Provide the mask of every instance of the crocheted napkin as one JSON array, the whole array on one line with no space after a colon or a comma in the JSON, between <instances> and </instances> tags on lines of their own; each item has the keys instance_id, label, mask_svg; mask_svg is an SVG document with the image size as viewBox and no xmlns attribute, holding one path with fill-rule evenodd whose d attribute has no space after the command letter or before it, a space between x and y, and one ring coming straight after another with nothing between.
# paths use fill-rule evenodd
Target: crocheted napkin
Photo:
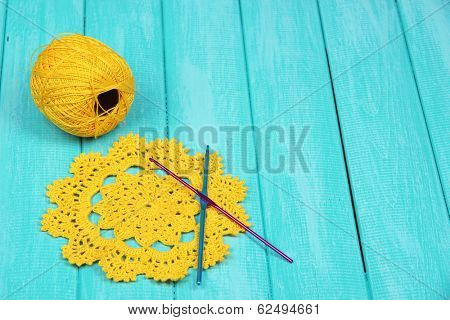
<instances>
[{"instance_id":1,"label":"crocheted napkin","mask_svg":"<svg viewBox=\"0 0 450 320\"><path fill-rule=\"evenodd\" d=\"M54 237L68 238L68 243L62 247L62 254L70 263L79 266L98 262L109 278L115 281L135 281L137 275L143 274L158 281L179 280L187 275L189 268L196 267L199 227L194 217L200 213L200 204L193 194L171 177L163 174L148 160L151 156L185 179L196 188L201 190L203 174L203 154L190 155L180 142L165 139L148 142L136 135L131 134L114 143L106 156L96 153L82 154L71 163L70 171L74 176L54 181L48 188L47 196L59 207L48 209L42 220L42 229ZM240 203L246 196L244 182L223 173L221 159L216 152L210 155L208 183L208 196L248 226L248 217ZM205 228L204 269L224 260L229 248L223 241L224 235L237 235L242 229L212 208L208 208ZM193 233L193 239L185 241L184 234ZM136 175L129 171L132 167L141 169ZM106 184L107 177L115 177L114 183ZM114 237L104 236L107 229ZM94 201L100 195L102 200Z\"/></svg>"}]
</instances>

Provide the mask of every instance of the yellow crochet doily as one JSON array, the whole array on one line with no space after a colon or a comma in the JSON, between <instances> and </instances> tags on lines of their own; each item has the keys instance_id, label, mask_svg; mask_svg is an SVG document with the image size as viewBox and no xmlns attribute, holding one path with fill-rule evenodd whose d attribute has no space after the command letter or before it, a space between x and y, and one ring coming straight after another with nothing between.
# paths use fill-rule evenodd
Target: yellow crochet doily
<instances>
[{"instance_id":1,"label":"yellow crochet doily","mask_svg":"<svg viewBox=\"0 0 450 320\"><path fill-rule=\"evenodd\" d=\"M202 189L204 156L200 153L192 156L177 140L155 140L148 143L137 135L131 134L114 143L106 156L96 153L82 154L73 161L70 171L74 176L52 182L48 187L47 196L59 207L48 209L42 220L42 229L55 237L65 237L69 242L62 247L62 254L70 263L79 266L86 264L90 265L97 261L109 278L115 281L135 281L137 275L141 274L159 281L178 280L186 276L189 268L197 266L197 255L199 226L194 218L200 212L200 204L193 194L171 177L163 174L148 160L151 156L191 183L197 189ZM248 226L248 217L240 203L245 198L246 190L244 182L223 173L221 158L214 152L210 157L208 184L208 196ZM242 229L212 208L208 208L205 229L204 269L213 266L228 254L228 246L223 241L224 235L237 235ZM130 168L141 169L138 173L131 172ZM184 240L188 234L193 235L192 239ZM98 202L93 201L101 196Z\"/></svg>"}]
</instances>

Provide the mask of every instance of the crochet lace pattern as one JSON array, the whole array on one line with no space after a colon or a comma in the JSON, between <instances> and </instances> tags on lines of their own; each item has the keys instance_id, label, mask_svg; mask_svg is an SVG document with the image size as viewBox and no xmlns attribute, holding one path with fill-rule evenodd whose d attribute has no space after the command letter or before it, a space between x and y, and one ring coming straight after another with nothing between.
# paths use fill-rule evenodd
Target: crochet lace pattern
<instances>
[{"instance_id":1,"label":"crochet lace pattern","mask_svg":"<svg viewBox=\"0 0 450 320\"><path fill-rule=\"evenodd\" d=\"M137 135L131 134L115 142L106 156L96 153L82 154L74 159L69 171L74 176L54 181L48 188L47 196L58 208L48 208L42 219L42 229L54 237L68 238L68 243L62 247L62 254L70 263L79 266L90 265L98 261L108 278L117 281L135 281L137 276L141 274L159 281L176 281L186 276L190 267L196 267L199 229L195 217L200 211L200 204L195 195L170 176L164 175L148 159L152 157L183 178L196 188L202 190L204 154L190 155L179 141L166 139L147 142ZM212 153L210 157L208 184L208 196L248 226L248 217L240 203L244 200L246 193L244 182L222 172L223 164L217 153ZM204 268L208 268L223 260L229 248L222 239L227 235L237 235L242 229L212 208L208 208L205 227ZM193 238L186 242L184 235L193 233ZM130 172L130 168L140 169L137 174ZM113 233L113 237L105 237L106 232ZM101 195L101 201L93 201ZM114 182L105 184L114 177Z\"/></svg>"}]
</instances>

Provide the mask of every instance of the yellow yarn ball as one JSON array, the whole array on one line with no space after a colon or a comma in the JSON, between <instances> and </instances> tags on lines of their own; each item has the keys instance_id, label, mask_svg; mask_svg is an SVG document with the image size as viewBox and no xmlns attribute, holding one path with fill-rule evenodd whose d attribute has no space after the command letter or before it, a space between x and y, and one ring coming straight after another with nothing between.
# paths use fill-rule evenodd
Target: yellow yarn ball
<instances>
[{"instance_id":1,"label":"yellow yarn ball","mask_svg":"<svg viewBox=\"0 0 450 320\"><path fill-rule=\"evenodd\" d=\"M33 67L30 84L32 97L40 110L46 117L63 130L74 135L85 137L98 137L114 129L120 121L122 121L128 112L134 97L134 80L130 69L125 60L102 42L90 37L75 34L54 39L39 55Z\"/></svg>"}]
</instances>

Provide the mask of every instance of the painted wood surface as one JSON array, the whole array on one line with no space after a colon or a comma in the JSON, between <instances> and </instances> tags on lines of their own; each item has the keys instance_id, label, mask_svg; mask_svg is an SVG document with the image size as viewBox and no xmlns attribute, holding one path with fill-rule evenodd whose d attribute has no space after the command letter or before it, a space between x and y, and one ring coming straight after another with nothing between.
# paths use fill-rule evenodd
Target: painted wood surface
<instances>
[{"instance_id":1,"label":"painted wood surface","mask_svg":"<svg viewBox=\"0 0 450 320\"><path fill-rule=\"evenodd\" d=\"M0 297L10 299L74 299L76 295L76 269L70 265L62 258L60 247L66 242L62 239L54 239L46 233L40 232L40 219L50 205L45 195L46 186L54 180L67 175L67 168L72 158L78 154L80 150L78 139L63 132L45 119L31 99L29 87L30 69L30 58L36 48L49 42L54 35L62 31L82 32L83 14L83 5L78 1L35 1L34 2L9 0L8 5L5 34L0 37L5 39L0 94L0 178L0 209L2 220L2 230L0 234ZM0 4L2 11L5 5Z\"/></svg>"},{"instance_id":2,"label":"painted wood surface","mask_svg":"<svg viewBox=\"0 0 450 320\"><path fill-rule=\"evenodd\" d=\"M327 48L336 95L337 106L342 127L344 145L359 224L370 284L374 298L446 298L450 293L448 272L450 233L448 216L428 133L395 5L393 1L354 2L327 0L320 2Z\"/></svg>"},{"instance_id":3,"label":"painted wood surface","mask_svg":"<svg viewBox=\"0 0 450 320\"><path fill-rule=\"evenodd\" d=\"M5 35L6 17L6 2L4 5L0 4L0 37L1 35L0 42L0 75L1 73L1 69L3 65L3 51L5 38L6 34Z\"/></svg>"},{"instance_id":4,"label":"painted wood surface","mask_svg":"<svg viewBox=\"0 0 450 320\"><path fill-rule=\"evenodd\" d=\"M264 234L257 175L244 170L242 165L245 160L251 168L255 168L256 162L252 132L249 132L248 144L244 146L238 141L242 128L251 126L251 114L246 83L244 53L242 41L238 1L163 1L166 73L169 122L169 132L171 137L183 138L189 148L196 152L205 150L205 144L209 144L213 150L223 155L226 172L241 177L252 192L248 192L244 204L246 210L250 216L255 231ZM217 299L271 299L271 287L267 263L267 254L256 242L245 236L231 237L225 241L230 245L230 254L225 261L204 273L202 287L197 286L193 276L180 280L175 287L175 298L180 299L200 299L213 297ZM204 144L197 139L205 128L210 128L218 133L216 142L211 134L205 134ZM236 139L234 143L226 143L227 136L223 132L227 128L237 131L230 137ZM194 139L190 140L185 134L186 125L193 130Z\"/></svg>"},{"instance_id":5,"label":"painted wood surface","mask_svg":"<svg viewBox=\"0 0 450 320\"><path fill-rule=\"evenodd\" d=\"M260 179L266 230L267 235L282 247L291 248L296 263L291 266L274 256L270 256L270 267L274 298L285 299L295 296L301 299L313 298L317 299L364 298L368 296L344 162L339 132L317 5L314 1L242 1L242 16L244 24L245 43L252 112L255 124L264 138L258 155L260 166ZM305 134L303 144L298 145Z\"/></svg>"},{"instance_id":6,"label":"painted wood surface","mask_svg":"<svg viewBox=\"0 0 450 320\"><path fill-rule=\"evenodd\" d=\"M450 240L448 212L449 182L449 49L446 34L449 24L449 6L442 0L356 1L326 0L313 1L189 0L72 1L68 0L0 0L0 179L0 210L4 224L0 237L0 298L15 299L337 299L449 298ZM225 157L225 171L244 179L250 191L243 205L251 217L253 228L290 254L296 263L289 265L244 235L227 238L231 253L224 262L205 272L202 287L195 285L195 270L178 283L158 283L139 276L137 283L115 283L106 279L99 266L74 267L62 258L60 248L65 242L40 231L40 220L49 205L45 187L54 180L69 175L68 166L79 152L107 152L113 141L133 131L150 138L167 136L181 138L193 152L204 152L206 143ZM129 115L114 131L97 139L82 139L66 134L47 121L34 105L29 92L30 58L35 49L60 32L80 32L103 41L126 59L135 75L137 94ZM281 156L286 154L284 171L276 172ZM294 152L295 167L288 165Z\"/></svg>"},{"instance_id":7,"label":"painted wood surface","mask_svg":"<svg viewBox=\"0 0 450 320\"><path fill-rule=\"evenodd\" d=\"M399 11L401 15L403 30L407 31L405 35L420 99L428 128L437 165L439 169L440 179L446 200L447 210L449 210L450 192L450 132L449 128L450 118L450 45L448 32L450 28L450 2L439 0L405 1L398 1Z\"/></svg>"}]
</instances>

